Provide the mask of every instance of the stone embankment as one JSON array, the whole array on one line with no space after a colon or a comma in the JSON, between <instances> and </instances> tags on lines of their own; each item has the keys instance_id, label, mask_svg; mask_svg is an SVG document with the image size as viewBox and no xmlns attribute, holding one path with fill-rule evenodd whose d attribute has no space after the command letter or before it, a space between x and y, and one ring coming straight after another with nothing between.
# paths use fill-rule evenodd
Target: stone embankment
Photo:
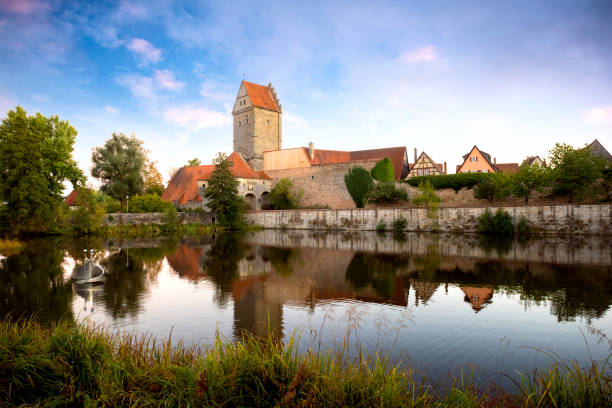
<instances>
[{"instance_id":1,"label":"stone embankment","mask_svg":"<svg viewBox=\"0 0 612 408\"><path fill-rule=\"evenodd\" d=\"M103 224L108 226L129 225L138 225L155 224L159 225L164 223L164 213L114 213L112 214L107 214L103 219ZM212 214L205 212L177 212L177 216L181 224L189 224L193 223L210 224L212 223Z\"/></svg>"},{"instance_id":2,"label":"stone embankment","mask_svg":"<svg viewBox=\"0 0 612 408\"><path fill-rule=\"evenodd\" d=\"M356 231L376 230L378 225L383 224L390 230L395 221L402 219L406 221L405 231L457 232L477 232L478 219L488 209L484 207L462 208L444 207L433 213L426 208L351 209L343 210L300 210L256 211L247 213L247 220L266 229L344 230ZM509 213L516 225L524 218L533 230L545 233L564 234L592 234L601 235L612 234L612 204L600 205L559 205L488 207L493 214L499 208Z\"/></svg>"}]
</instances>

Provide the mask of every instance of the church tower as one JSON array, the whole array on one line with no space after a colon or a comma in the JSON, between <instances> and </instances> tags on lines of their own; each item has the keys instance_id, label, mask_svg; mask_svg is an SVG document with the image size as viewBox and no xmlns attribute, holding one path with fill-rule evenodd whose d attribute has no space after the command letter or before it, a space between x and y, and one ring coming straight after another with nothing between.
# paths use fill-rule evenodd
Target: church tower
<instances>
[{"instance_id":1,"label":"church tower","mask_svg":"<svg viewBox=\"0 0 612 408\"><path fill-rule=\"evenodd\" d=\"M282 150L282 109L272 84L265 86L242 81L233 110L233 150L243 155L254 170L259 171L263 170L263 151Z\"/></svg>"}]
</instances>

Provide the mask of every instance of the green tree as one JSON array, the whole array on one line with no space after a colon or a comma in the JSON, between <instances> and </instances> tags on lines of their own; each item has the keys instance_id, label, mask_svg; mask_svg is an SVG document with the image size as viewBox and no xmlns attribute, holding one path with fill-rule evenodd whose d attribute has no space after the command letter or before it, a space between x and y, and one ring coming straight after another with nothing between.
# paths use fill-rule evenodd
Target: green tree
<instances>
[{"instance_id":1,"label":"green tree","mask_svg":"<svg viewBox=\"0 0 612 408\"><path fill-rule=\"evenodd\" d=\"M352 167L344 178L345 184L350 195L358 208L363 208L368 199L374 183L372 178L369 172L363 168L359 167Z\"/></svg>"},{"instance_id":2,"label":"green tree","mask_svg":"<svg viewBox=\"0 0 612 408\"><path fill-rule=\"evenodd\" d=\"M224 153L219 153L217 157L214 161L215 167L213 171L207 187L204 192L204 197L208 199L207 206L215 215L219 224L230 229L239 229L244 223L243 216L246 206L243 198L238 195L238 190L239 182L235 179L231 173L230 168L233 164Z\"/></svg>"},{"instance_id":3,"label":"green tree","mask_svg":"<svg viewBox=\"0 0 612 408\"><path fill-rule=\"evenodd\" d=\"M3 223L13 232L46 232L56 227L65 181L70 181L75 189L84 182L84 176L72 156L73 148L77 132L67 121L62 121L56 116L46 117L38 113L34 116L28 116L23 108L18 107L7 113L0 126L0 203L5 203L0 209L4 218Z\"/></svg>"},{"instance_id":4,"label":"green tree","mask_svg":"<svg viewBox=\"0 0 612 408\"><path fill-rule=\"evenodd\" d=\"M390 182L395 181L395 176L394 167L392 161L388 158L384 158L375 164L375 166L371 169L370 173L373 178L380 182Z\"/></svg>"},{"instance_id":5,"label":"green tree","mask_svg":"<svg viewBox=\"0 0 612 408\"><path fill-rule=\"evenodd\" d=\"M155 194L161 196L164 190L163 178L156 165L157 161L145 163L144 168L144 190L146 194Z\"/></svg>"},{"instance_id":6,"label":"green tree","mask_svg":"<svg viewBox=\"0 0 612 408\"><path fill-rule=\"evenodd\" d=\"M491 204L494 199L502 199L508 196L511 190L511 181L512 177L508 174L498 173L494 173L488 178L482 179L476 186L474 193L474 197L478 199L487 199Z\"/></svg>"},{"instance_id":7,"label":"green tree","mask_svg":"<svg viewBox=\"0 0 612 408\"><path fill-rule=\"evenodd\" d=\"M122 133L113 133L111 137L105 143L103 147L96 147L92 154L93 166L91 172L92 176L100 180L102 183L101 191L121 201L121 210L125 209L126 195L134 196L143 192L144 184L144 166L147 161L146 151L143 146L143 142L134 136L128 137Z\"/></svg>"},{"instance_id":8,"label":"green tree","mask_svg":"<svg viewBox=\"0 0 612 408\"><path fill-rule=\"evenodd\" d=\"M567 195L569 203L577 199L581 199L591 190L594 183L601 176L601 163L587 148L579 149L574 149L571 145L556 143L554 148L550 152L549 160L552 170L553 193L561 195Z\"/></svg>"},{"instance_id":9,"label":"green tree","mask_svg":"<svg viewBox=\"0 0 612 408\"><path fill-rule=\"evenodd\" d=\"M520 166L516 174L512 175L511 186L512 194L518 197L524 198L525 202L528 202L530 194L534 191L542 192L547 183L548 177L548 172L546 167L536 164L530 165L526 163Z\"/></svg>"},{"instance_id":10,"label":"green tree","mask_svg":"<svg viewBox=\"0 0 612 408\"><path fill-rule=\"evenodd\" d=\"M269 201L273 209L277 210L290 209L294 209L298 207L304 190L293 191L293 182L288 178L283 178L276 183L269 196Z\"/></svg>"},{"instance_id":11,"label":"green tree","mask_svg":"<svg viewBox=\"0 0 612 408\"><path fill-rule=\"evenodd\" d=\"M190 167L201 166L201 161L197 158L193 158L195 159L188 160L187 165L185 166Z\"/></svg>"},{"instance_id":12,"label":"green tree","mask_svg":"<svg viewBox=\"0 0 612 408\"><path fill-rule=\"evenodd\" d=\"M92 234L98 232L102 225L102 220L105 214L104 205L96 192L89 188L81 187L77 189L77 198L75 202L76 208L72 213L72 224L75 232L79 234Z\"/></svg>"},{"instance_id":13,"label":"green tree","mask_svg":"<svg viewBox=\"0 0 612 408\"><path fill-rule=\"evenodd\" d=\"M419 185L419 194L415 195L413 199L413 204L417 206L437 207L441 201L441 198L436 194L432 185L430 181L427 180Z\"/></svg>"}]
</instances>

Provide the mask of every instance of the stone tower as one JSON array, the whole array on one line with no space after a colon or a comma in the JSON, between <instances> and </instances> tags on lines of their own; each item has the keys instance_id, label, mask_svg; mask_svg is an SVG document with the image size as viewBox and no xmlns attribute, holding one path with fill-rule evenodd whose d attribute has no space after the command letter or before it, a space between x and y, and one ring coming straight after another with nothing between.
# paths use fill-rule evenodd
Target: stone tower
<instances>
[{"instance_id":1,"label":"stone tower","mask_svg":"<svg viewBox=\"0 0 612 408\"><path fill-rule=\"evenodd\" d=\"M263 151L282 149L282 109L272 84L265 86L242 81L233 110L233 150L243 155L254 170L259 171L263 170Z\"/></svg>"}]
</instances>

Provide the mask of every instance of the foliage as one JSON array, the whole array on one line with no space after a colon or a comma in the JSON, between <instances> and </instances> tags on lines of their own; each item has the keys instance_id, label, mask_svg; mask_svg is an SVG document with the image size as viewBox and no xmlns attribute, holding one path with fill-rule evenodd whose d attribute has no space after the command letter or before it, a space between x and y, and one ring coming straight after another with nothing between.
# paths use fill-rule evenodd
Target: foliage
<instances>
[{"instance_id":1,"label":"foliage","mask_svg":"<svg viewBox=\"0 0 612 408\"><path fill-rule=\"evenodd\" d=\"M601 175L602 163L588 148L574 149L571 145L556 143L554 148L550 152L549 160L552 170L553 193L561 195L567 195L569 202L582 199L591 190L594 183Z\"/></svg>"},{"instance_id":2,"label":"foliage","mask_svg":"<svg viewBox=\"0 0 612 408\"><path fill-rule=\"evenodd\" d=\"M403 232L406 228L407 224L407 220L405 218L401 217L396 219L395 219L392 224L393 228L394 231L399 232Z\"/></svg>"},{"instance_id":3,"label":"foliage","mask_svg":"<svg viewBox=\"0 0 612 408\"><path fill-rule=\"evenodd\" d=\"M224 153L219 153L217 157L214 161L215 167L203 196L208 199L207 205L210 210L215 214L217 222L222 226L231 229L241 228L244 224L243 216L246 208L246 205L243 198L238 195L238 188L239 182L233 176L229 169L232 163Z\"/></svg>"},{"instance_id":4,"label":"foliage","mask_svg":"<svg viewBox=\"0 0 612 408\"><path fill-rule=\"evenodd\" d=\"M0 238L0 254L4 255L4 256L18 253L23 247L23 243L16 239Z\"/></svg>"},{"instance_id":5,"label":"foliage","mask_svg":"<svg viewBox=\"0 0 612 408\"><path fill-rule=\"evenodd\" d=\"M408 202L409 198L408 193L404 190L397 187L394 182L378 182L373 188L371 192L369 197L369 201L376 204L392 203L403 202Z\"/></svg>"},{"instance_id":6,"label":"foliage","mask_svg":"<svg viewBox=\"0 0 612 408\"><path fill-rule=\"evenodd\" d=\"M507 197L510 193L512 176L507 174L499 173L494 173L489 178L481 180L477 185L474 192L474 197L478 199L487 199L491 204L495 198L499 199Z\"/></svg>"},{"instance_id":7,"label":"foliage","mask_svg":"<svg viewBox=\"0 0 612 408\"><path fill-rule=\"evenodd\" d=\"M394 167L392 161L388 158L384 158L375 164L375 165L370 172L372 177L376 180L380 182L390 182L395 181L395 176Z\"/></svg>"},{"instance_id":8,"label":"foliage","mask_svg":"<svg viewBox=\"0 0 612 408\"><path fill-rule=\"evenodd\" d=\"M100 180L102 184L101 191L121 201L121 209L125 208L126 196L134 196L143 192L144 186L144 181L143 177L145 164L147 160L146 152L142 145L144 143L134 136L128 137L122 133L113 133L111 137L105 143L103 147L96 147L92 153L92 158L93 166L91 170L92 176Z\"/></svg>"},{"instance_id":9,"label":"foliage","mask_svg":"<svg viewBox=\"0 0 612 408\"><path fill-rule=\"evenodd\" d=\"M195 159L188 160L187 165L185 166L189 167L193 167L200 166L202 165L200 160L197 158L193 158Z\"/></svg>"},{"instance_id":10,"label":"foliage","mask_svg":"<svg viewBox=\"0 0 612 408\"><path fill-rule=\"evenodd\" d=\"M155 194L147 194L143 195L139 195L129 198L129 213L153 213L162 212L169 208L175 206L170 202L161 200L160 196Z\"/></svg>"},{"instance_id":11,"label":"foliage","mask_svg":"<svg viewBox=\"0 0 612 408\"><path fill-rule=\"evenodd\" d=\"M121 206L121 205L120 201L113 198L103 193L99 193L98 196L107 214L116 213L120 212Z\"/></svg>"},{"instance_id":12,"label":"foliage","mask_svg":"<svg viewBox=\"0 0 612 408\"><path fill-rule=\"evenodd\" d=\"M271 192L270 192L268 200L273 209L277 210L292 209L298 208L301 198L303 194L303 190L301 189L297 192L293 191L293 182L288 178L283 178L277 182Z\"/></svg>"},{"instance_id":13,"label":"foliage","mask_svg":"<svg viewBox=\"0 0 612 408\"><path fill-rule=\"evenodd\" d=\"M380 220L382 221L379 221L376 227L376 231L381 232L382 232L386 231L387 227L386 222L385 224L384 220Z\"/></svg>"},{"instance_id":14,"label":"foliage","mask_svg":"<svg viewBox=\"0 0 612 408\"><path fill-rule=\"evenodd\" d=\"M75 203L76 207L72 212L71 223L75 233L80 234L93 234L99 231L102 225L102 220L105 214L105 211L102 202L98 199L98 195L93 189L83 187L77 189L77 197Z\"/></svg>"},{"instance_id":15,"label":"foliage","mask_svg":"<svg viewBox=\"0 0 612 408\"><path fill-rule=\"evenodd\" d=\"M165 227L167 231L171 231L173 232L177 230L180 223L175 206L171 204L171 205L166 207L163 212L162 222Z\"/></svg>"},{"instance_id":16,"label":"foliage","mask_svg":"<svg viewBox=\"0 0 612 408\"><path fill-rule=\"evenodd\" d=\"M77 132L67 121L62 121L56 116L46 117L38 113L34 116L28 116L25 110L17 106L16 109L8 112L0 127L0 203L5 203L2 215L4 224L14 233L48 232L57 228L57 219L60 210L65 181L70 181L75 188L84 182L84 175L72 157L73 147Z\"/></svg>"},{"instance_id":17,"label":"foliage","mask_svg":"<svg viewBox=\"0 0 612 408\"><path fill-rule=\"evenodd\" d=\"M525 217L521 217L517 225L516 230L519 235L529 234L531 232L531 228L529 224L529 222Z\"/></svg>"},{"instance_id":18,"label":"foliage","mask_svg":"<svg viewBox=\"0 0 612 408\"><path fill-rule=\"evenodd\" d=\"M419 185L419 194L414 197L412 201L414 205L419 206L433 207L437 207L441 201L441 199L435 192L430 180L426 180Z\"/></svg>"},{"instance_id":19,"label":"foliage","mask_svg":"<svg viewBox=\"0 0 612 408\"><path fill-rule=\"evenodd\" d=\"M519 168L517 172L512 176L511 187L512 194L518 197L524 198L527 204L531 192L535 191L542 192L545 185L546 187L548 180L548 171L546 167L535 164L531 165L524 163Z\"/></svg>"},{"instance_id":20,"label":"foliage","mask_svg":"<svg viewBox=\"0 0 612 408\"><path fill-rule=\"evenodd\" d=\"M456 192L465 187L469 189L476 185L483 180L488 179L492 176L492 173L458 173L460 174L438 175L419 176L407 179L402 181L416 187L428 180L436 190L450 188L454 189Z\"/></svg>"},{"instance_id":21,"label":"foliage","mask_svg":"<svg viewBox=\"0 0 612 408\"><path fill-rule=\"evenodd\" d=\"M490 179L485 179L477 184L474 193L474 197L478 199L487 199L491 204L494 198L495 198L496 188L494 181Z\"/></svg>"},{"instance_id":22,"label":"foliage","mask_svg":"<svg viewBox=\"0 0 612 408\"><path fill-rule=\"evenodd\" d=\"M363 208L368 199L368 198L373 187L373 180L369 172L363 168L359 167L352 167L344 177L345 184L350 195L358 208Z\"/></svg>"},{"instance_id":23,"label":"foliage","mask_svg":"<svg viewBox=\"0 0 612 408\"><path fill-rule=\"evenodd\" d=\"M612 201L612 168L604 168L602 171L602 184L604 195L604 201L608 202Z\"/></svg>"},{"instance_id":24,"label":"foliage","mask_svg":"<svg viewBox=\"0 0 612 408\"><path fill-rule=\"evenodd\" d=\"M498 209L494 216L488 209L479 217L478 224L478 230L480 233L501 235L509 235L514 233L514 229L512 218L508 212Z\"/></svg>"},{"instance_id":25,"label":"foliage","mask_svg":"<svg viewBox=\"0 0 612 408\"><path fill-rule=\"evenodd\" d=\"M163 178L156 166L157 162L146 162L144 166L144 192L147 194L156 194L161 196L164 190Z\"/></svg>"}]
</instances>

